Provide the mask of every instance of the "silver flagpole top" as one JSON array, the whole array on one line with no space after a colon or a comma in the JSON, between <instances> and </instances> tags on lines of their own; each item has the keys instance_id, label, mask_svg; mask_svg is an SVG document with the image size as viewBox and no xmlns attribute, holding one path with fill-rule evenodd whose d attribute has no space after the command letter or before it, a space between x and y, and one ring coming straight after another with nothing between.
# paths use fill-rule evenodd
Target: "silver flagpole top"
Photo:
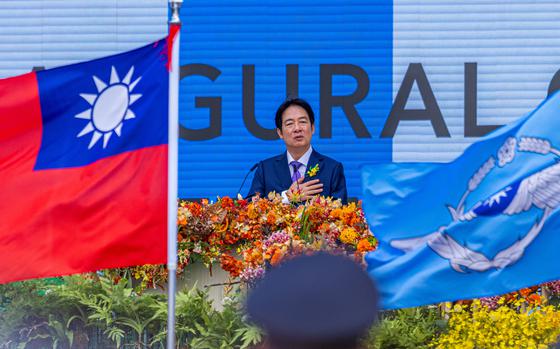
<instances>
[{"instance_id":1,"label":"silver flagpole top","mask_svg":"<svg viewBox=\"0 0 560 349\"><path fill-rule=\"evenodd\" d=\"M168 22L171 24L179 24L181 23L180 14L180 8L183 2L183 0L169 0L170 7L172 12L170 21Z\"/></svg>"}]
</instances>

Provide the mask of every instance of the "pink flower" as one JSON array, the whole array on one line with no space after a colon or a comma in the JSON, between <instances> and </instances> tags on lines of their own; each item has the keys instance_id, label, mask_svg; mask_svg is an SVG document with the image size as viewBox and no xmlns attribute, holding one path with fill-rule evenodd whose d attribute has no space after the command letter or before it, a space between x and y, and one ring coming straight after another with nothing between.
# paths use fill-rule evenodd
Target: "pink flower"
<instances>
[{"instance_id":1,"label":"pink flower","mask_svg":"<svg viewBox=\"0 0 560 349\"><path fill-rule=\"evenodd\" d=\"M253 267L246 267L241 273L239 277L240 277L241 281L246 282L249 286L253 287L257 281L261 279L264 276L265 272L263 268L261 267L251 268Z\"/></svg>"},{"instance_id":2,"label":"pink flower","mask_svg":"<svg viewBox=\"0 0 560 349\"><path fill-rule=\"evenodd\" d=\"M282 244L287 242L290 240L290 236L284 231L279 231L271 234L264 242L264 247L267 248L277 243Z\"/></svg>"},{"instance_id":3,"label":"pink flower","mask_svg":"<svg viewBox=\"0 0 560 349\"><path fill-rule=\"evenodd\" d=\"M549 282L544 284L544 286L548 287L552 294L557 296L560 295L560 280L556 281Z\"/></svg>"},{"instance_id":4,"label":"pink flower","mask_svg":"<svg viewBox=\"0 0 560 349\"><path fill-rule=\"evenodd\" d=\"M491 296L493 297L488 297L480 298L480 301L482 305L490 309L490 310L494 310L498 308L499 306L498 302L501 297L499 296Z\"/></svg>"}]
</instances>

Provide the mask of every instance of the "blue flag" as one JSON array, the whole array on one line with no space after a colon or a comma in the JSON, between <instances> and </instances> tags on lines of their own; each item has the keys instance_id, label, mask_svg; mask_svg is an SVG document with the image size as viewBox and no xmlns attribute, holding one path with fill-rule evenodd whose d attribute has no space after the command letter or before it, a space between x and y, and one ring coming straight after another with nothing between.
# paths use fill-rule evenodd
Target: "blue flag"
<instances>
[{"instance_id":1,"label":"blue flag","mask_svg":"<svg viewBox=\"0 0 560 349\"><path fill-rule=\"evenodd\" d=\"M474 143L455 161L443 164L425 163L396 163L365 166L363 170L364 208L371 229L380 241L379 249L366 256L369 272L379 285L383 308L388 309L409 307L441 302L495 295L560 278L560 214L558 208L560 202L560 93L556 93L541 104L537 109L510 125L501 128Z\"/></svg>"}]
</instances>

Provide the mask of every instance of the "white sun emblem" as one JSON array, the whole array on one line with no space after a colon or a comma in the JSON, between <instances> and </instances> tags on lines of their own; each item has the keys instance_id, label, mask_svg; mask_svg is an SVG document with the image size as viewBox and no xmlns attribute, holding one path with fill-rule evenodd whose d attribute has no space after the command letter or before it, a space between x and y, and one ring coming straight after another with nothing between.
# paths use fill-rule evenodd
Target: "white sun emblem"
<instances>
[{"instance_id":1,"label":"white sun emblem","mask_svg":"<svg viewBox=\"0 0 560 349\"><path fill-rule=\"evenodd\" d=\"M93 132L88 148L91 149L103 136L103 147L105 149L114 131L117 136L121 135L123 121L135 118L135 115L129 107L141 97L141 94L131 94L133 90L140 80L141 76L131 83L131 79L134 72L134 66L132 66L122 81L120 80L114 65L111 69L110 83L107 84L97 77L93 75L93 79L97 89L97 94L89 94L83 93L79 95L89 103L92 107L74 116L76 118L90 120L77 136L80 137Z\"/></svg>"},{"instance_id":2,"label":"white sun emblem","mask_svg":"<svg viewBox=\"0 0 560 349\"><path fill-rule=\"evenodd\" d=\"M503 190L500 191L492 196L487 200L486 199L485 204L491 207L495 204L500 204L501 198L505 198L508 196L507 192L511 191L512 187L508 187Z\"/></svg>"}]
</instances>

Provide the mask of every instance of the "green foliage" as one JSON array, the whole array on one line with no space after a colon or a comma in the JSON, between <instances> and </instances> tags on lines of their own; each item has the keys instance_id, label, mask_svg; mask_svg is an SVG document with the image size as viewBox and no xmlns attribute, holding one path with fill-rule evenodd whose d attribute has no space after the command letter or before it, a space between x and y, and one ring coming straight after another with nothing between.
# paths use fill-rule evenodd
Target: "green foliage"
<instances>
[{"instance_id":1,"label":"green foliage","mask_svg":"<svg viewBox=\"0 0 560 349\"><path fill-rule=\"evenodd\" d=\"M66 285L59 287L58 292L59 296L71 303L77 303L86 309L87 317L87 324L102 329L107 338L120 347L126 339L128 332L134 337L132 347L141 348L146 344L143 340L145 332L149 330L152 323L156 318L152 308L158 301L164 302L164 295L147 294L139 295L134 292L125 278L116 283L105 277L100 277L96 280L84 280L77 277L69 278Z\"/></svg>"},{"instance_id":2,"label":"green foliage","mask_svg":"<svg viewBox=\"0 0 560 349\"><path fill-rule=\"evenodd\" d=\"M58 279L45 279L17 282L0 286L1 303L0 314L0 348L52 347L61 348L70 348L74 342L75 332L81 330L80 325L74 322L80 315L79 311L72 306L67 304L51 292L51 288L60 283Z\"/></svg>"},{"instance_id":3,"label":"green foliage","mask_svg":"<svg viewBox=\"0 0 560 349\"><path fill-rule=\"evenodd\" d=\"M167 304L165 295L152 293L136 294L127 280L123 279L116 283L105 277L95 275L87 277L79 276L64 277L62 284L43 281L33 281L0 285L1 302L0 315L0 349L24 348L86 348L89 340L87 333L100 330L105 337L104 343L96 343L99 347L134 348L165 348L166 338ZM238 299L225 303L223 311L214 310L206 292L194 288L176 293L176 331L178 347L201 348L247 348L261 341L261 333L257 328L248 324L243 318Z\"/></svg>"},{"instance_id":4,"label":"green foliage","mask_svg":"<svg viewBox=\"0 0 560 349\"><path fill-rule=\"evenodd\" d=\"M224 304L224 309L220 312L213 312L203 325L198 326L200 332L197 337L190 342L190 347L194 349L209 349L218 348L222 349L233 348L247 348L252 345L258 344L261 340L261 333L257 328L247 324L243 320L242 315L237 303L233 301L229 301Z\"/></svg>"},{"instance_id":5,"label":"green foliage","mask_svg":"<svg viewBox=\"0 0 560 349\"><path fill-rule=\"evenodd\" d=\"M103 275L89 274L60 278L17 282L0 286L0 349L34 349L39 348L82 349L93 346L101 348L140 348L153 349L166 348L167 302L165 294L135 292L130 281L123 278L118 283ZM261 330L247 322L241 309L242 299L238 293L225 300L222 311L216 310L206 292L193 288L176 292L176 332L178 348L203 349L246 349L262 342ZM447 324L437 307L422 307L383 312L379 326L372 329L364 342L364 348L375 349L427 348L447 330ZM559 299L556 294L549 302L554 303Z\"/></svg>"},{"instance_id":6,"label":"green foliage","mask_svg":"<svg viewBox=\"0 0 560 349\"><path fill-rule=\"evenodd\" d=\"M166 342L167 303L165 295L152 293L136 294L128 280L123 279L116 283L106 277L94 275L89 277L79 276L64 277L64 284L55 284L42 280L0 285L1 302L0 315L0 348L86 348L89 339L87 334L96 331L104 335L104 343L97 343L99 347L128 348L165 348ZM176 333L178 347L195 349L234 348L239 349L248 348L261 342L262 334L260 330L246 321L240 308L241 300L239 293L225 301L221 311L215 310L206 292L193 288L179 291L176 295ZM379 326L372 330L365 344L366 348L424 348L446 326L437 309L424 307L385 312Z\"/></svg>"},{"instance_id":7,"label":"green foliage","mask_svg":"<svg viewBox=\"0 0 560 349\"><path fill-rule=\"evenodd\" d=\"M178 292L176 298L176 330L177 342L181 345L188 345L189 348L196 349L238 348L243 349L259 343L262 338L260 330L244 321L238 297L224 303L223 311L217 311L212 307L212 303L208 298L208 294L193 287L192 289ZM165 323L167 312L166 302L155 307L157 316L161 322ZM162 330L158 335L154 336L152 343L164 344L166 331Z\"/></svg>"},{"instance_id":8,"label":"green foliage","mask_svg":"<svg viewBox=\"0 0 560 349\"><path fill-rule=\"evenodd\" d=\"M365 344L368 349L406 349L427 348L432 339L445 328L446 322L441 317L437 308L431 307L421 307L417 308L402 309L394 311L385 312L379 325L371 330Z\"/></svg>"}]
</instances>

